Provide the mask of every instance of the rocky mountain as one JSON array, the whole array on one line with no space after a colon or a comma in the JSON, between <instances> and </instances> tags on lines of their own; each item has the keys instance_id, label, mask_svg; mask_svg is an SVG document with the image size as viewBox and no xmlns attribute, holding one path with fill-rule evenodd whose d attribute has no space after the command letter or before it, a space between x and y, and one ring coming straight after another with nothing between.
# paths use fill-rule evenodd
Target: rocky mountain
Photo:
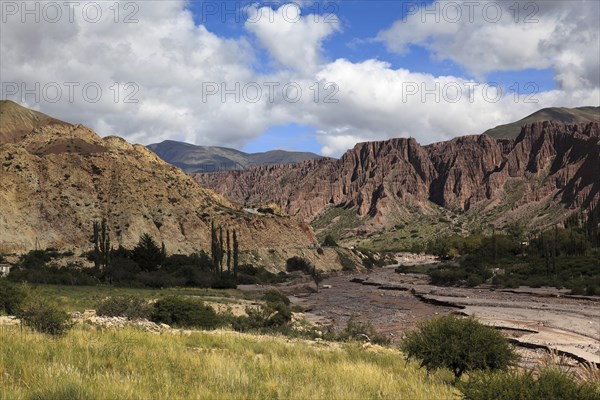
<instances>
[{"instance_id":1,"label":"rocky mountain","mask_svg":"<svg viewBox=\"0 0 600 400\"><path fill-rule=\"evenodd\" d=\"M292 152L280 150L276 150L260 153L246 153L230 148L206 146L199 146L182 142L168 140L160 143L152 144L147 147L165 161L180 168L188 173L203 172L211 172L229 170L243 170L255 166L281 164L291 164L309 160L323 158L317 154L306 152Z\"/></svg>"},{"instance_id":2,"label":"rocky mountain","mask_svg":"<svg viewBox=\"0 0 600 400\"><path fill-rule=\"evenodd\" d=\"M548 224L561 220L573 209L589 206L600 199L600 128L598 122L575 124L546 121L525 125L516 139L496 139L486 135L460 137L449 141L422 146L413 139L396 139L358 144L337 160L327 159L303 162L295 165L257 167L249 170L194 175L197 181L236 202L249 203L274 202L288 213L312 222L318 228L337 229L341 236L390 229L402 225L418 224L420 215L430 215L437 219L456 218L448 228L455 230L490 223L501 226L511 220L522 220L532 226ZM417 226L412 233L417 234Z\"/></svg>"},{"instance_id":3,"label":"rocky mountain","mask_svg":"<svg viewBox=\"0 0 600 400\"><path fill-rule=\"evenodd\" d=\"M291 254L295 248L305 251L316 241L310 226L294 218L246 212L221 196L204 188L178 168L168 164L142 145L133 145L116 136L102 138L84 126L65 123L4 100L0 104L0 130L2 134L0 144L0 252L19 252L37 248L89 248L93 221L107 218L113 244L132 248L142 233L150 233L157 241L165 243L168 253L189 252L210 247L210 221L238 229L242 250L280 249ZM328 260L330 267L335 261Z\"/></svg>"},{"instance_id":4,"label":"rocky mountain","mask_svg":"<svg viewBox=\"0 0 600 400\"><path fill-rule=\"evenodd\" d=\"M600 107L589 107L567 108L548 108L542 109L518 121L493 128L488 130L484 133L495 138L506 138L515 139L519 134L522 127L528 124L549 120L571 124L576 124L592 122L600 122Z\"/></svg>"}]
</instances>

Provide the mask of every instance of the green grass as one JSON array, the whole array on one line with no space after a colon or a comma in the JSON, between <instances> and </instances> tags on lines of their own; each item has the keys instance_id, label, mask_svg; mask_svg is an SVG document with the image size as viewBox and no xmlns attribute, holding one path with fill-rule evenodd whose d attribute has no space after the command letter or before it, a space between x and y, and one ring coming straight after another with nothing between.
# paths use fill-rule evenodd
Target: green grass
<instances>
[{"instance_id":1,"label":"green grass","mask_svg":"<svg viewBox=\"0 0 600 400\"><path fill-rule=\"evenodd\" d=\"M414 362L406 362L398 351L384 348L364 349L358 344L333 345L302 341L291 341L278 337L241 335L226 331L181 333L169 333L158 335L131 329L117 330L100 330L87 326L78 326L65 337L54 339L31 332L20 333L18 327L0 327L0 399L177 399L392 399L444 399L459 398L459 392L448 383L451 379L448 372L427 373Z\"/></svg>"},{"instance_id":2,"label":"green grass","mask_svg":"<svg viewBox=\"0 0 600 400\"><path fill-rule=\"evenodd\" d=\"M241 291L232 289L228 290L221 290L194 288L174 288L158 289L132 288L108 286L75 286L53 285L30 285L33 295L52 299L55 301L67 311L82 311L88 309L94 309L100 301L110 296L123 295L129 295L136 296L151 300L170 295L195 296L211 302L227 304L236 303L238 299L247 297Z\"/></svg>"}]
</instances>

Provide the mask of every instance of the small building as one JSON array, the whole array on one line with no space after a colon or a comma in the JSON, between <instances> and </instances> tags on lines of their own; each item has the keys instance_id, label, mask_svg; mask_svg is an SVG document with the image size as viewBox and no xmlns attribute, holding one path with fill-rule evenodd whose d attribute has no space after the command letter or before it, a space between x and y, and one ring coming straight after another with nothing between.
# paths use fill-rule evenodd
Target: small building
<instances>
[{"instance_id":1,"label":"small building","mask_svg":"<svg viewBox=\"0 0 600 400\"><path fill-rule=\"evenodd\" d=\"M6 277L9 273L12 266L9 264L2 263L1 265L0 263L0 277Z\"/></svg>"}]
</instances>

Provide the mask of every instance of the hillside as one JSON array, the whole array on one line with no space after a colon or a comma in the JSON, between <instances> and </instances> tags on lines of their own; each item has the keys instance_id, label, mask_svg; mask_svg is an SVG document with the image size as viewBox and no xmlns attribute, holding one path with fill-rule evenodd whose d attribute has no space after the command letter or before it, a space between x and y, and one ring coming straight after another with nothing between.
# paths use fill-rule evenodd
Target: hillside
<instances>
[{"instance_id":1,"label":"hillside","mask_svg":"<svg viewBox=\"0 0 600 400\"><path fill-rule=\"evenodd\" d=\"M292 152L280 150L274 150L262 153L246 153L230 148L207 146L199 146L187 143L168 140L160 143L153 144L146 146L165 161L180 168L188 173L221 171L226 170L243 170L255 166L279 164L291 164L313 159L319 159L323 157L313 153L303 152Z\"/></svg>"},{"instance_id":2,"label":"hillside","mask_svg":"<svg viewBox=\"0 0 600 400\"><path fill-rule=\"evenodd\" d=\"M16 103L6 100L0 100L0 144L17 142L34 129L43 126L49 125L70 126L68 123L55 119L42 113L24 108Z\"/></svg>"},{"instance_id":3,"label":"hillside","mask_svg":"<svg viewBox=\"0 0 600 400\"><path fill-rule=\"evenodd\" d=\"M133 145L118 137L113 136L102 138L84 126L63 123L10 102L0 102L2 115L1 130L4 135L0 145L1 174L0 187L0 246L3 251L26 251L36 248L88 248L93 222L102 218L107 218L113 244L131 248L143 233L149 233L160 242L164 242L169 253L188 252L209 248L210 236L209 228L212 221L238 230L242 249L295 248L305 249L315 242L314 235L308 225L293 218L245 212L214 192L203 188L179 169L166 163L142 145ZM16 136L14 132L25 132L32 127L28 133Z\"/></svg>"},{"instance_id":4,"label":"hillside","mask_svg":"<svg viewBox=\"0 0 600 400\"><path fill-rule=\"evenodd\" d=\"M483 133L496 138L514 139L519 135L522 126L533 123L550 120L570 124L576 124L592 122L600 122L600 107L557 108L548 108L542 109L518 121L493 128L486 131Z\"/></svg>"},{"instance_id":5,"label":"hillside","mask_svg":"<svg viewBox=\"0 0 600 400\"><path fill-rule=\"evenodd\" d=\"M304 162L297 165L258 167L249 170L194 175L201 184L225 195L232 200L262 203L272 200L290 214L312 222L317 229L334 233L341 237L367 234L374 231L404 229L404 239L411 232L413 237L439 234L445 231L480 228L492 222L500 227L513 220L527 221L530 226L541 226L562 220L571 210L597 203L600 197L600 178L598 174L600 155L600 129L598 123L578 124L573 125L546 121L524 126L516 140L497 140L487 135L462 137L422 147L413 139L398 139L358 144L337 160L328 159ZM423 234L425 227L432 232Z\"/></svg>"}]
</instances>

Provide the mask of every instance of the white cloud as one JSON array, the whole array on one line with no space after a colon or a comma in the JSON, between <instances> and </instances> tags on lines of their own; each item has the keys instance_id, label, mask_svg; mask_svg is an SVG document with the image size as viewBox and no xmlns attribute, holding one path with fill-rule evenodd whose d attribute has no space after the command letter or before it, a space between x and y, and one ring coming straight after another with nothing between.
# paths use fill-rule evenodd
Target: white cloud
<instances>
[{"instance_id":1,"label":"white cloud","mask_svg":"<svg viewBox=\"0 0 600 400\"><path fill-rule=\"evenodd\" d=\"M271 7L249 8L249 17L245 24L246 29L256 35L259 42L281 66L306 74L314 73L323 60L322 53L322 43L325 38L340 29L338 18L325 18L321 16L312 14L303 16L299 5L292 2L283 5L274 11Z\"/></svg>"},{"instance_id":2,"label":"white cloud","mask_svg":"<svg viewBox=\"0 0 600 400\"><path fill-rule=\"evenodd\" d=\"M321 50L322 41L339 29L339 24L327 25L315 24L313 16L303 16L300 22L291 24L276 18L267 26L267 19L246 27L282 66L270 74L261 74L251 68L258 56L247 38L225 39L196 24L184 1L139 2L138 24L115 23L109 7L114 4L102 2L105 18L96 24L78 18L72 23L65 19L57 23L21 23L20 15L3 22L0 43L3 97L18 100L6 95L6 83L25 83L29 89L55 82L64 89L62 99L54 103L26 96L25 104L67 121L84 123L104 135L117 134L131 141L147 144L168 139L183 140L197 144L241 147L270 128L291 123L313 126L324 155L338 156L359 141L412 136L424 144L466 134L476 134L498 124L511 122L543 107L599 105L599 85L581 86L592 79L586 75L595 64L595 52L553 48L554 41L544 42L563 81L563 89L533 95L538 103L526 103L506 93L495 103L486 98L494 95L494 90L456 76L434 76L391 66L383 61L371 60L355 63L342 59L327 62ZM97 83L102 90L102 97L95 103L84 100L81 89L87 83ZM282 98L282 88L291 82L289 95L294 96L295 84L301 85L301 96L294 102ZM237 101L232 93L222 102L222 89L233 90L238 82L239 91L250 90ZM74 101L69 102L66 82L77 82ZM497 64L516 55L508 49L497 54ZM269 101L269 81L278 83L273 101ZM263 92L260 101L249 101L256 86ZM460 88L461 98L454 102L452 88ZM440 98L430 94L423 98L423 89L435 90ZM582 28L579 33L583 44L586 35L595 36ZM136 98L138 103L124 103L126 95ZM118 101L114 99L115 82L119 82ZM209 88L219 90L215 95L206 94ZM457 29L453 26L441 26L442 30ZM482 51L473 43L474 53ZM555 26L551 35L560 35ZM281 17L282 9L272 11ZM127 81L136 85L125 88Z\"/></svg>"},{"instance_id":3,"label":"white cloud","mask_svg":"<svg viewBox=\"0 0 600 400\"><path fill-rule=\"evenodd\" d=\"M408 16L395 22L391 27L379 33L378 39L384 42L392 52L406 53L411 45L421 46L431 51L435 58L451 60L464 66L477 77L492 71L516 71L528 68L554 68L557 82L566 89L600 86L600 32L597 25L600 14L600 3L594 0L581 0L500 2L496 1L468 2L445 2L437 0L431 5L410 12Z\"/></svg>"}]
</instances>

